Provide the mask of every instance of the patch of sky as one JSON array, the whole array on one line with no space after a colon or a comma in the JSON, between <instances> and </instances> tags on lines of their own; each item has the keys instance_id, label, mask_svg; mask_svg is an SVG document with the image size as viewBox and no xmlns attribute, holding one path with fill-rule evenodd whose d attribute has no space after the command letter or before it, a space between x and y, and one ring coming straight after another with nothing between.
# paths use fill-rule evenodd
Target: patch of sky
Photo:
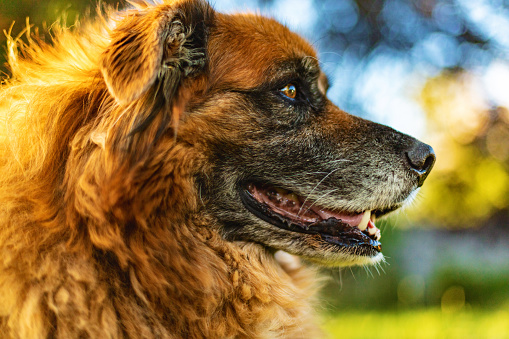
<instances>
[{"instance_id":1,"label":"patch of sky","mask_svg":"<svg viewBox=\"0 0 509 339\"><path fill-rule=\"evenodd\" d=\"M362 73L355 80L352 99L359 103L368 118L381 123L389 125L396 129L420 138L425 132L426 121L421 107L415 98L425 78L416 73L412 64L405 53L398 52L382 47L378 47L365 62Z\"/></svg>"}]
</instances>

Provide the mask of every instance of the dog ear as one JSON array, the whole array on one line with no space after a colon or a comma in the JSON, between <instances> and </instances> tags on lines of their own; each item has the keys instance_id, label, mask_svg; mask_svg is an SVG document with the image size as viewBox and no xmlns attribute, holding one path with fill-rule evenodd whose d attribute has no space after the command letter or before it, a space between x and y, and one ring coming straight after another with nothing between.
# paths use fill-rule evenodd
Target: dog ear
<instances>
[{"instance_id":1,"label":"dog ear","mask_svg":"<svg viewBox=\"0 0 509 339\"><path fill-rule=\"evenodd\" d=\"M109 91L119 104L127 104L137 99L155 84L158 79L164 79L163 87L165 97L171 100L183 78L195 74L204 68L206 61L206 53L207 33L213 18L213 11L206 1L200 0L183 0L155 6L144 4L140 4L137 9L126 11L110 34L111 42L101 57L101 70Z\"/></svg>"}]
</instances>

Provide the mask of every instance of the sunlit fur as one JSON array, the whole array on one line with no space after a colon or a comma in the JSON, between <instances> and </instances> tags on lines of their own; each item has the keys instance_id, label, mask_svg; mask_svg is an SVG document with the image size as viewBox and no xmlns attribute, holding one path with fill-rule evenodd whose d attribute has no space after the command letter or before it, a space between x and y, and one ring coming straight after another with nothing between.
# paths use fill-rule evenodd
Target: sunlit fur
<instances>
[{"instance_id":1,"label":"sunlit fur","mask_svg":"<svg viewBox=\"0 0 509 339\"><path fill-rule=\"evenodd\" d=\"M8 53L12 77L4 81L0 91L0 330L1 338L88 338L204 338L263 337L311 338L318 333L310 311L315 286L314 271L300 267L285 272L270 253L255 245L227 242L220 236L214 222L198 213L198 203L191 173L203 165L200 151L175 142L176 124L163 125L164 115L157 115L143 131L134 135L129 133L150 113L155 89L150 88L150 79L128 79L131 83L109 91L101 70L102 54L110 44L110 32L118 22L108 19L109 12L102 17L71 30L54 25L51 30L55 40L51 46L29 36L29 45L10 37ZM139 9L150 12L167 10L176 3ZM169 109L172 115L179 115L181 103L177 99ZM146 92L136 90L136 81L146 81ZM192 6L201 6L208 11L206 3L194 1ZM179 97L185 97L186 84L182 84Z\"/></svg>"},{"instance_id":2,"label":"sunlit fur","mask_svg":"<svg viewBox=\"0 0 509 339\"><path fill-rule=\"evenodd\" d=\"M365 237L338 234L331 242L319 232L309 233L282 228L250 212L240 199L248 180L259 180L293 192L327 209L358 213L369 210L384 212L396 209L419 184L404 152L420 144L417 140L386 127L351 115L334 106L326 97L327 82L310 44L278 22L255 14L218 14L204 0L167 0L156 4L140 0L126 10L105 10L95 19L86 20L69 29L53 25L51 44L40 41L35 34L27 34L26 43L17 38L8 37L8 54L11 76L0 86L0 333L2 338L315 338L321 336L313 312L318 282L316 271L287 253L330 266L377 264L384 260L377 247L364 243L359 246L339 242ZM297 103L289 103L277 90L296 79L308 94Z\"/></svg>"}]
</instances>

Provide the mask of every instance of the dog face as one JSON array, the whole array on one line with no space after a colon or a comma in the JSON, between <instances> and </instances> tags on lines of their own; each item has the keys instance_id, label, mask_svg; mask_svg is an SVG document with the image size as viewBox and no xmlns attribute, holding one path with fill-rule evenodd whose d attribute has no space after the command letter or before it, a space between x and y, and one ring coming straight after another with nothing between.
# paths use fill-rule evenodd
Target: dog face
<instances>
[{"instance_id":1,"label":"dog face","mask_svg":"<svg viewBox=\"0 0 509 339\"><path fill-rule=\"evenodd\" d=\"M227 15L215 13L204 2L193 1L161 6L147 10L153 18L157 38L148 44L141 39L140 58L123 58L118 49L136 40L118 36L116 48L103 55L103 72L109 88L120 102L134 100L155 83L172 106L175 134L171 136L176 144L185 145L199 158L191 175L199 212L215 218L218 229L226 240L252 242L271 249L286 251L325 265L344 265L376 263L382 259L379 229L374 225L377 219L402 206L421 186L434 164L435 156L431 147L392 129L348 114L335 106L327 97L328 79L321 70L314 49L299 36L273 20L255 15ZM131 74L127 80L123 73L109 71L114 63L138 61L145 67L142 77ZM117 32L129 31L121 25Z\"/></svg>"}]
</instances>

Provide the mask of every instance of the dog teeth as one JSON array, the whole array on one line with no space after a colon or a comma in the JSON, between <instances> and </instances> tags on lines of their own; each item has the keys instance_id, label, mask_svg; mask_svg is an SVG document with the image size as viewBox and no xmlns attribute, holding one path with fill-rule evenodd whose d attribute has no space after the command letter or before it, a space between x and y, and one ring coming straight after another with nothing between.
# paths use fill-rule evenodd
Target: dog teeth
<instances>
[{"instance_id":1,"label":"dog teeth","mask_svg":"<svg viewBox=\"0 0 509 339\"><path fill-rule=\"evenodd\" d=\"M368 228L368 232L370 235L374 235L375 234L377 229L375 225L373 223L369 223Z\"/></svg>"},{"instance_id":2,"label":"dog teeth","mask_svg":"<svg viewBox=\"0 0 509 339\"><path fill-rule=\"evenodd\" d=\"M374 236L377 241L380 240L381 236L381 233L379 229L377 228L372 220L370 220L367 227L369 235Z\"/></svg>"},{"instance_id":3,"label":"dog teeth","mask_svg":"<svg viewBox=\"0 0 509 339\"><path fill-rule=\"evenodd\" d=\"M371 212L372 211L368 210L364 212L361 220L358 226L357 227L362 231L366 230L366 229L371 218Z\"/></svg>"}]
</instances>

